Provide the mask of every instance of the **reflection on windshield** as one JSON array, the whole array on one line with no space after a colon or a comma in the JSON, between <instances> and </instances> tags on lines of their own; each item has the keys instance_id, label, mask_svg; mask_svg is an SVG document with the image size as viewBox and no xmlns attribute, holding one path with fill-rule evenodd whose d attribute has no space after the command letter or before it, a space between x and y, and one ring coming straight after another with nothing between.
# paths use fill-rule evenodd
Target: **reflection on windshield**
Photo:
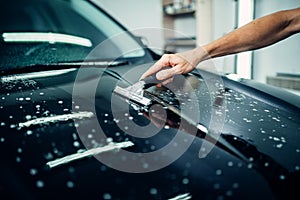
<instances>
[{"instance_id":1,"label":"reflection on windshield","mask_svg":"<svg viewBox=\"0 0 300 200\"><path fill-rule=\"evenodd\" d=\"M73 44L81 46L90 47L92 46L92 42L88 39L76 36L65 34L56 33L34 32L20 32L16 33L3 33L2 35L4 42L47 42L52 44L57 43L64 43Z\"/></svg>"},{"instance_id":2,"label":"reflection on windshield","mask_svg":"<svg viewBox=\"0 0 300 200\"><path fill-rule=\"evenodd\" d=\"M20 128L24 127L28 127L34 125L38 125L42 124L53 123L61 121L67 121L71 119L76 119L89 118L93 117L94 114L91 112L87 112L81 112L68 114L58 115L47 117L38 118L34 119L24 122L19 123L18 125Z\"/></svg>"},{"instance_id":3,"label":"reflection on windshield","mask_svg":"<svg viewBox=\"0 0 300 200\"><path fill-rule=\"evenodd\" d=\"M67 63L88 60L112 60L119 58L131 59L135 62L145 62L146 59L152 60L150 56L148 57L143 47L133 36L98 7L88 1L68 0L30 0L22 1L14 0L0 6L0 27L1 31L0 38L1 42L0 55L0 70L8 70L27 66L40 65L44 65L56 63Z\"/></svg>"},{"instance_id":4,"label":"reflection on windshield","mask_svg":"<svg viewBox=\"0 0 300 200\"><path fill-rule=\"evenodd\" d=\"M56 76L68 73L76 70L76 68L72 68L74 69L68 69L56 70L52 70L37 72L28 73L13 75L4 76L0 78L0 82L3 83L4 83L21 80L37 78L42 78L47 77Z\"/></svg>"},{"instance_id":5,"label":"reflection on windshield","mask_svg":"<svg viewBox=\"0 0 300 200\"><path fill-rule=\"evenodd\" d=\"M73 161L84 158L88 157L102 153L110 151L118 150L122 148L126 148L134 145L134 143L130 141L126 141L124 142L116 143L112 142L104 146L103 146L92 148L88 150L82 150L76 153L65 156L65 157L59 158L48 162L45 164L51 168L56 167L60 165L66 164Z\"/></svg>"}]
</instances>

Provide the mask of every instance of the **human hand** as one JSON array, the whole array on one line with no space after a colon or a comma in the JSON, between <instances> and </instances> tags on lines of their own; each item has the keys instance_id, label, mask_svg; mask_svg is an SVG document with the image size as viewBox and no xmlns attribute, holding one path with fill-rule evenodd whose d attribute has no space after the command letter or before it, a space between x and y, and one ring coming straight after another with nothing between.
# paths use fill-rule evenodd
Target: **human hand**
<instances>
[{"instance_id":1,"label":"human hand","mask_svg":"<svg viewBox=\"0 0 300 200\"><path fill-rule=\"evenodd\" d=\"M191 71L196 67L199 62L206 59L206 54L200 47L185 52L173 54L165 54L152 66L142 75L140 79L142 79L153 74L157 73L155 77L159 80L167 80L162 83L165 84L171 81L173 76L179 74L183 74L187 73ZM172 67L170 68L163 69L166 67Z\"/></svg>"}]
</instances>

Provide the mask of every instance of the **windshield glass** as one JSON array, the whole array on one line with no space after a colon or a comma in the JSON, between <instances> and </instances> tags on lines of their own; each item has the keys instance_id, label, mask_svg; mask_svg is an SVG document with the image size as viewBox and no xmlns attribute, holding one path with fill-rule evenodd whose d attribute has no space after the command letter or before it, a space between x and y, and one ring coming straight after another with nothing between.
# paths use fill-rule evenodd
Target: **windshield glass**
<instances>
[{"instance_id":1,"label":"windshield glass","mask_svg":"<svg viewBox=\"0 0 300 200\"><path fill-rule=\"evenodd\" d=\"M0 3L0 27L1 35L0 60L1 68L32 65L37 64L46 64L62 62L82 61L87 59L106 60L116 58L130 58L143 57L145 52L138 42L118 24L94 5L84 0L14 0ZM97 49L95 50L91 56L90 51Z\"/></svg>"}]
</instances>

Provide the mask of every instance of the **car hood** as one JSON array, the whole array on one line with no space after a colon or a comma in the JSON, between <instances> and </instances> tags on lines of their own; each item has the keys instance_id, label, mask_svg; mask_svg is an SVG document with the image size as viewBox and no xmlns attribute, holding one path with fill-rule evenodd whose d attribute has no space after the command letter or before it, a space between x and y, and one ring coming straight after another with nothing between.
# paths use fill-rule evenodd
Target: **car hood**
<instances>
[{"instance_id":1,"label":"car hood","mask_svg":"<svg viewBox=\"0 0 300 200\"><path fill-rule=\"evenodd\" d=\"M182 196L205 199L227 197L238 198L271 198L284 196L289 192L297 194L292 183L299 175L299 144L300 114L298 106L288 102L254 86L252 81L234 81L222 76L203 71L199 74L192 73L184 77L192 86L196 104L187 104L194 99L182 98L181 100L167 88L150 87L147 91L164 102L180 110L184 104L199 106L196 113L194 108L188 107L184 114L192 116L190 120L195 121L210 130L219 123L216 142L209 140L204 133L195 129L194 124L190 123L182 128L169 125L180 122L183 117L164 107L170 123L157 130L146 113L156 112L154 105L162 105L157 99L149 99L154 103L148 108L140 107L112 94L116 84L125 87L135 82L151 63L137 66L121 66L104 69L96 67L74 68L5 76L1 76L1 112L0 116L1 132L1 185L4 195L33 198L53 198L58 194L62 197L85 197L110 199L170 199ZM73 159L68 156L96 149L99 147L107 147L108 149ZM171 146L153 159L145 158L141 155L164 149L166 145ZM216 90L213 96L208 84L212 80L218 80L218 84L223 90ZM149 129L157 131L154 135L143 135ZM132 152L132 157L120 156L124 151ZM205 152L206 147L207 155L200 157L201 151ZM222 113L212 107L220 106ZM187 91L182 97L188 96L191 92ZM164 163L164 160L173 160L169 163ZM99 137L103 132L107 137ZM132 122L139 126L131 126ZM171 142L178 137L177 142ZM119 168L114 165L119 162ZM136 172L129 171L136 168ZM185 146L187 140L190 144ZM19 192L15 193L16 188Z\"/></svg>"}]
</instances>

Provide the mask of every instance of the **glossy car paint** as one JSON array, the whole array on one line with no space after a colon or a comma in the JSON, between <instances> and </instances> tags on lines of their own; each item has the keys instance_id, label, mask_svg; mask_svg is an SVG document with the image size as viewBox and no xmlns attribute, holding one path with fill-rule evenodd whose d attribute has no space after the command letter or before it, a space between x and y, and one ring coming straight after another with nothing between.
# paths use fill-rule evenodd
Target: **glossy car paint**
<instances>
[{"instance_id":1,"label":"glossy car paint","mask_svg":"<svg viewBox=\"0 0 300 200\"><path fill-rule=\"evenodd\" d=\"M150 137L143 138L132 136L141 130L134 126L125 126L133 122L141 127L157 121L149 122L149 115L154 113L159 118L161 111L157 111L154 107L144 108L140 105L133 105L125 99L113 95L113 89L118 85L125 87L137 81L140 76L155 60L145 57L142 64L124 64L106 68L99 65L84 67L79 64L54 66L37 65L28 69L24 68L10 71L4 70L1 75L0 114L0 147L1 151L0 188L1 199L142 199L285 199L289 196L300 197L295 183L298 179L300 166L299 131L300 127L299 96L248 80L234 81L226 77L203 71L192 73L166 87L159 88L153 87L146 90L165 103L180 110L186 104L194 100L199 109L197 113L200 123L209 128L214 114L223 116L224 122L221 128L221 134L211 150L204 158L199 158L199 153L207 139L204 133L195 129L194 124L187 123L182 129L178 129L178 123L185 123L182 117L167 107L163 107L167 114L168 123L156 134ZM165 156L172 157L183 147L186 141L193 141L187 150L173 162L165 167L145 173L133 173L121 171L109 166L101 161L117 158L121 166L137 162L131 157L118 157L120 152L112 150L68 162L51 168L47 163L85 150L110 145L112 141L117 143L131 142L135 145L123 149L135 153L145 153L163 149L177 134L181 137L182 143L173 144L173 151ZM187 83L191 84L193 90L179 95L167 88L181 89ZM139 164L146 169L165 161L159 159L155 162L148 162L140 158ZM207 77L220 87L219 93L211 95ZM100 133L95 123L95 120L109 139L99 137ZM222 107L225 112L214 113L213 106ZM194 115L195 108L189 107L184 114ZM188 99L191 92L195 93L197 99ZM150 98L155 106L163 103ZM90 91L95 87L95 93Z\"/></svg>"}]
</instances>

